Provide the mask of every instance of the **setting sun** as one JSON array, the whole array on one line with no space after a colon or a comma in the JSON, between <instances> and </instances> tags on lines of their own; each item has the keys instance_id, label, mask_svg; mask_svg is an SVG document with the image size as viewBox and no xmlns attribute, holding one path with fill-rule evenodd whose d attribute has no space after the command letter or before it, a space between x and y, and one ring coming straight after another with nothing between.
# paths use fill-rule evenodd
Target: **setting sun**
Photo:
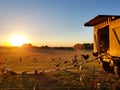
<instances>
[{"instance_id":1,"label":"setting sun","mask_svg":"<svg viewBox=\"0 0 120 90\"><path fill-rule=\"evenodd\" d=\"M22 46L24 44L29 43L29 42L28 38L20 34L16 34L12 36L9 40L9 44L12 46Z\"/></svg>"}]
</instances>

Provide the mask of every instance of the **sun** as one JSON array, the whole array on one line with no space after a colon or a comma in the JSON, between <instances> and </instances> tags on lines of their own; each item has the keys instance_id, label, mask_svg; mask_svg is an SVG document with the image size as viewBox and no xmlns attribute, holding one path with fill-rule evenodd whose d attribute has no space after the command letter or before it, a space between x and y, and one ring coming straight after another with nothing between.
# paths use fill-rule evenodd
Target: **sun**
<instances>
[{"instance_id":1,"label":"sun","mask_svg":"<svg viewBox=\"0 0 120 90\"><path fill-rule=\"evenodd\" d=\"M9 40L9 44L12 46L22 46L24 44L29 43L29 39L23 35L19 34L14 34L14 36L13 34Z\"/></svg>"}]
</instances>

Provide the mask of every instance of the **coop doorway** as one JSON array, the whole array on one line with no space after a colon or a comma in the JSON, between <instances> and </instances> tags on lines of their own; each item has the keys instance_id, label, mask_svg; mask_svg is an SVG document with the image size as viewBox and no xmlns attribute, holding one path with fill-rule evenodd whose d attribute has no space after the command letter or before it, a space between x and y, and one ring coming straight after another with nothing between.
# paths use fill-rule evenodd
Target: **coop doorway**
<instances>
[{"instance_id":1,"label":"coop doorway","mask_svg":"<svg viewBox=\"0 0 120 90\"><path fill-rule=\"evenodd\" d=\"M109 48L109 26L106 26L98 30L98 35L99 49L100 53L105 53Z\"/></svg>"}]
</instances>

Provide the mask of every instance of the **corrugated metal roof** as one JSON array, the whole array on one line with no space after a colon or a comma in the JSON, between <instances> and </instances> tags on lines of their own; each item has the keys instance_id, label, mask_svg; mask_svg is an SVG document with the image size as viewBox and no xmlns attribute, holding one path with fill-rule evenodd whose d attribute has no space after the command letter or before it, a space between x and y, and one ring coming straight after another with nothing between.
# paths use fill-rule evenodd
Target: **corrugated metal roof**
<instances>
[{"instance_id":1,"label":"corrugated metal roof","mask_svg":"<svg viewBox=\"0 0 120 90\"><path fill-rule=\"evenodd\" d=\"M94 26L105 21L110 17L112 17L110 18L114 17L114 20L120 18L120 16L118 15L99 15L97 16L84 24L84 26Z\"/></svg>"}]
</instances>

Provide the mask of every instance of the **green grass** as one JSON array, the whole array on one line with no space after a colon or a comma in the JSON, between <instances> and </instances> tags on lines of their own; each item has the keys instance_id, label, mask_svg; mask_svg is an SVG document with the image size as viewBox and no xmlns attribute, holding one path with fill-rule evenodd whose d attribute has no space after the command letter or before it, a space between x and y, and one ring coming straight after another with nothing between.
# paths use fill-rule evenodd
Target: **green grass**
<instances>
[{"instance_id":1,"label":"green grass","mask_svg":"<svg viewBox=\"0 0 120 90\"><path fill-rule=\"evenodd\" d=\"M90 88L91 83L91 79L95 78L96 83L100 82L102 84L106 87L106 90L111 90L111 88L116 86L120 86L120 78L117 77L113 74L109 74L103 71L100 64L99 65L97 60L91 62L85 63L85 60L81 59L81 54L88 54L90 55L90 59L93 58L92 53L92 51L73 51L55 50L51 49L45 50L44 49L36 50L30 49L30 50L19 48L8 48L10 49L3 48L5 49L0 49L0 62L1 67L4 66L20 74L13 76L8 74L1 74L0 77L0 90L3 90L3 88L18 88L18 90L33 90L33 87L36 82L38 82L40 90L47 90L47 88L51 88L48 90L89 90ZM79 71L79 67L76 67L71 69L56 71L56 64L59 63L60 65L60 69L71 66L73 65L70 63L70 59L77 54L79 63L84 62L82 71ZM44 74L36 75L34 74L34 70L35 68L39 68L39 72L41 72L43 69L45 72ZM85 76L84 80L85 84L84 86L80 81L80 76L83 75ZM33 74L24 74L26 75L21 74L24 71L28 71ZM33 59L36 58L37 60L37 62ZM20 58L22 58L22 60L20 63ZM67 63L66 64L63 62L67 61ZM61 57L61 60L59 60L59 57ZM55 59L53 62L52 59Z\"/></svg>"}]
</instances>

